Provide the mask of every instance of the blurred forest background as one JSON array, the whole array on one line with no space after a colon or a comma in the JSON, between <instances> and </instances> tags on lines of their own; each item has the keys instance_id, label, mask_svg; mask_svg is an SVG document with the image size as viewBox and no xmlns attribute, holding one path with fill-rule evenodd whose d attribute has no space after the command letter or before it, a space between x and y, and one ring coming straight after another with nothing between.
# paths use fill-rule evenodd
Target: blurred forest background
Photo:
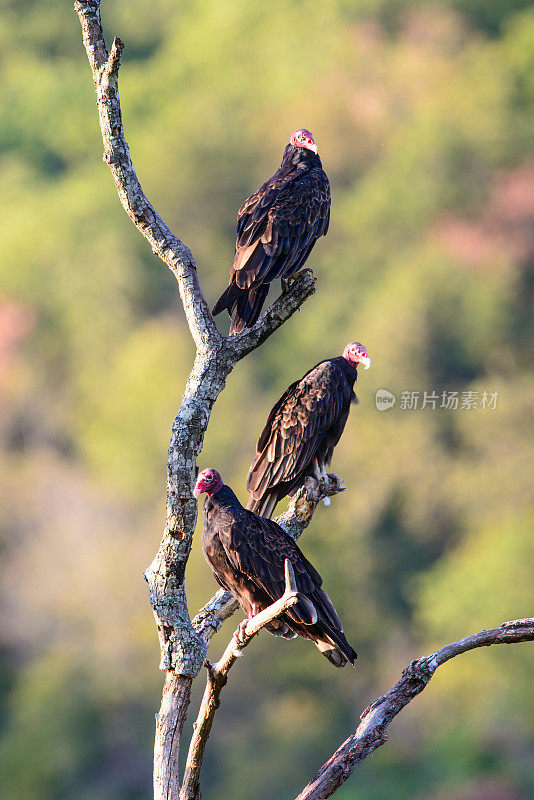
<instances>
[{"instance_id":1,"label":"blurred forest background","mask_svg":"<svg viewBox=\"0 0 534 800\"><path fill-rule=\"evenodd\" d=\"M205 294L212 304L227 282L238 206L275 169L293 127L311 128L333 187L332 226L308 262L318 276L317 295L277 334L236 368L213 414L199 466L216 466L244 501L244 480L258 433L275 398L304 370L354 338L366 344L374 364L359 380L360 405L354 409L332 465L349 489L318 512L300 544L319 568L359 656L356 670L335 671L307 641L280 642L263 633L235 667L210 741L203 790L205 800L292 798L355 724L364 706L393 682L411 659L458 637L534 611L533 555L528 427L532 422L532 269L534 258L534 10L521 0L444 0L439 4L397 0L272 0L266 4L241 0L104 0L102 14L108 41L117 33L126 43L120 82L126 135L143 188L160 213L194 252ZM92 81L71 1L3 0L1 4L0 185L4 201L0 224L1 555L0 764L1 800L139 800L150 796L153 723L162 685L157 639L142 572L157 549L164 521L165 456L172 421L194 353L172 278L134 229L120 205L102 153ZM519 645L474 652L446 665L429 688L392 726L389 740L335 796L341 800L521 800L534 797L534 647ZM477 409L375 410L378 390L479 392ZM194 613L216 588L197 539L186 578L190 610ZM238 620L231 619L209 649L215 659ZM496 409L479 407L483 391L499 393ZM195 684L193 710L203 687L204 675Z\"/></svg>"}]
</instances>

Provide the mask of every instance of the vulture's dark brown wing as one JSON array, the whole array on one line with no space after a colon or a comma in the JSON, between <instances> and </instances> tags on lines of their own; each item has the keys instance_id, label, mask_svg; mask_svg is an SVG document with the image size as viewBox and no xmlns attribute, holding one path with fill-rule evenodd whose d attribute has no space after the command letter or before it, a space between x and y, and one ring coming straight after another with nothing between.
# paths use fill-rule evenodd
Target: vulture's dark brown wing
<instances>
[{"instance_id":1,"label":"vulture's dark brown wing","mask_svg":"<svg viewBox=\"0 0 534 800\"><path fill-rule=\"evenodd\" d=\"M319 163L309 169L289 168L283 162L278 172L265 183L243 204L238 213L236 249L228 286L213 307L213 316L225 309L233 316L229 334L233 335L253 325L258 318L268 293L270 283L277 278L288 278L302 268L317 239L327 233L330 214L330 188L328 178Z\"/></svg>"},{"instance_id":2,"label":"vulture's dark brown wing","mask_svg":"<svg viewBox=\"0 0 534 800\"><path fill-rule=\"evenodd\" d=\"M327 594L321 589L322 579L311 563L307 560L296 544L275 522L260 517L244 509L232 509L231 515L232 519L222 536L219 527L219 537L228 558L235 569L245 575L274 601L281 597L285 588L285 559L289 560L293 567L299 598L298 602L286 612L288 618L302 625L311 625L316 624L342 633L342 626L338 616Z\"/></svg>"},{"instance_id":3,"label":"vulture's dark brown wing","mask_svg":"<svg viewBox=\"0 0 534 800\"><path fill-rule=\"evenodd\" d=\"M298 381L291 385L272 409L257 444L257 454L251 465L247 480L247 489L255 500L259 500L268 491L278 484L293 482L309 469L314 457L320 452L328 461L347 420L352 391L342 371L329 361L323 361Z\"/></svg>"},{"instance_id":4,"label":"vulture's dark brown wing","mask_svg":"<svg viewBox=\"0 0 534 800\"><path fill-rule=\"evenodd\" d=\"M231 275L238 287L243 289L269 282L281 277L288 277L298 271L306 260L317 238L327 233L330 213L330 188L327 176L319 166L301 173L293 172L267 182L243 204L238 214L236 249Z\"/></svg>"},{"instance_id":5,"label":"vulture's dark brown wing","mask_svg":"<svg viewBox=\"0 0 534 800\"><path fill-rule=\"evenodd\" d=\"M322 579L294 542L275 522L262 518L243 508L229 487L224 486L217 494L207 500L204 507L205 520L201 547L219 583L236 597L246 612L250 614L256 604L261 610L281 597L285 588L285 559L289 560L293 567L298 593L297 603L265 627L274 635L292 639L295 634L312 640L321 652L338 668L348 661L354 663L356 654L346 639L337 614L327 594L322 588Z\"/></svg>"}]
</instances>

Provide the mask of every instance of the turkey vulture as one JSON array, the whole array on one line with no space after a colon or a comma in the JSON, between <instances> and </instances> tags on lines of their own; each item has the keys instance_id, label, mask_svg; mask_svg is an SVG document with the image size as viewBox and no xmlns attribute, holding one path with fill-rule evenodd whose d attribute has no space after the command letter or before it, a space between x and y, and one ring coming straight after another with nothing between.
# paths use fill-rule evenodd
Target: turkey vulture
<instances>
[{"instance_id":1,"label":"turkey vulture","mask_svg":"<svg viewBox=\"0 0 534 800\"><path fill-rule=\"evenodd\" d=\"M239 209L237 220L236 251L231 269L229 285L212 310L214 317L226 308L232 317L230 335L236 334L256 323L269 290L269 283L280 277L283 283L302 268L317 239L327 233L330 214L330 185L322 166L317 147L311 133L304 128L293 131L285 149L280 167Z\"/></svg>"},{"instance_id":2,"label":"turkey vulture","mask_svg":"<svg viewBox=\"0 0 534 800\"><path fill-rule=\"evenodd\" d=\"M352 388L357 378L357 367L360 362L368 369L371 362L364 346L356 341L346 345L342 356L322 361L289 387L273 407L257 443L257 452L250 468L247 480L247 488L251 495L246 508L269 519L279 500L289 494L293 494L303 484L306 477L312 475L319 480L326 475L325 468L330 462L334 448L342 435L348 416L351 402L358 403Z\"/></svg>"},{"instance_id":3,"label":"turkey vulture","mask_svg":"<svg viewBox=\"0 0 534 800\"><path fill-rule=\"evenodd\" d=\"M337 667L343 667L348 660L354 664L356 654L345 638L340 620L327 594L322 588L322 579L291 537L275 522L258 516L244 508L230 487L225 485L216 469L208 468L199 473L194 490L195 498L206 491L207 497L204 503L204 524L201 543L203 553L218 583L235 597L250 618L283 596L285 585L285 560L289 559L294 571L298 595L298 602L264 627L274 635L292 639L298 635L312 640L320 651Z\"/></svg>"}]
</instances>

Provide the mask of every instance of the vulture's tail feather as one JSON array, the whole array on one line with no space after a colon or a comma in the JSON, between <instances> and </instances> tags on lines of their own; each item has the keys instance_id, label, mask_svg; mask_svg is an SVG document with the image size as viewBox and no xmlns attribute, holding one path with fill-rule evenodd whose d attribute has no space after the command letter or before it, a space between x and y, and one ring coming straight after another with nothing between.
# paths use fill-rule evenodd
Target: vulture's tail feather
<instances>
[{"instance_id":1,"label":"vulture's tail feather","mask_svg":"<svg viewBox=\"0 0 534 800\"><path fill-rule=\"evenodd\" d=\"M233 280L232 281L220 297L216 303L212 310L212 315L215 316L222 312L223 310L228 309L229 313L231 313L231 308L237 301L242 291Z\"/></svg>"},{"instance_id":2,"label":"vulture's tail feather","mask_svg":"<svg viewBox=\"0 0 534 800\"><path fill-rule=\"evenodd\" d=\"M233 316L230 328L229 335L234 335L241 332L245 327L252 327L257 320L260 314L269 290L269 284L262 284L255 288L244 291L240 289L240 294L233 306L232 310Z\"/></svg>"},{"instance_id":3,"label":"vulture's tail feather","mask_svg":"<svg viewBox=\"0 0 534 800\"><path fill-rule=\"evenodd\" d=\"M350 645L342 632L331 629L323 638L314 638L314 642L317 647L328 660L337 667L344 667L348 660L353 666L357 657L356 653Z\"/></svg>"}]
</instances>

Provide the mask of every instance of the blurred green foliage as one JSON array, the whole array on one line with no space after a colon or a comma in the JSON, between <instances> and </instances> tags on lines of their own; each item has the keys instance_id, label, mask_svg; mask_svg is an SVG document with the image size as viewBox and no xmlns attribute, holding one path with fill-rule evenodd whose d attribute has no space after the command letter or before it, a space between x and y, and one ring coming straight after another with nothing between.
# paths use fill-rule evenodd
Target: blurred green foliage
<instances>
[{"instance_id":1,"label":"blurred green foliage","mask_svg":"<svg viewBox=\"0 0 534 800\"><path fill-rule=\"evenodd\" d=\"M236 209L275 168L292 127L313 129L333 189L332 228L308 261L318 276L318 292L288 324L234 371L212 414L200 466L216 465L240 496L258 433L275 398L307 368L355 338L366 343L374 366L359 378L360 405L354 409L332 465L349 487L328 509L320 509L302 544L321 572L359 655L356 671L335 671L307 642L280 642L263 635L235 668L210 740L203 797L247 800L292 797L347 733L366 704L393 682L410 659L469 632L534 612L529 430L532 420L532 289L534 193L534 15L525 0L460 0L422 4L410 0L229 2L106 0L102 8L107 37L117 32L126 43L120 84L126 134L143 188L170 225L194 249L205 294L213 302L225 284L232 256ZM136 800L150 795L153 714L159 703L158 647L141 572L156 550L164 517L165 448L193 353L172 277L151 253L120 207L101 152L93 89L76 19L66 3L3 0L0 27L3 78L0 99L0 185L5 201L0 223L0 371L2 604L0 763L2 800ZM393 724L389 741L336 796L343 800L438 800L442 798L522 800L534 794L532 646L480 650L447 664L428 691ZM500 392L495 410L400 409L402 391ZM188 570L187 590L193 612L216 588L196 542ZM396 408L377 413L373 395L381 387L397 394ZM236 621L232 619L211 646L215 658ZM193 714L203 679L195 682Z\"/></svg>"}]
</instances>

